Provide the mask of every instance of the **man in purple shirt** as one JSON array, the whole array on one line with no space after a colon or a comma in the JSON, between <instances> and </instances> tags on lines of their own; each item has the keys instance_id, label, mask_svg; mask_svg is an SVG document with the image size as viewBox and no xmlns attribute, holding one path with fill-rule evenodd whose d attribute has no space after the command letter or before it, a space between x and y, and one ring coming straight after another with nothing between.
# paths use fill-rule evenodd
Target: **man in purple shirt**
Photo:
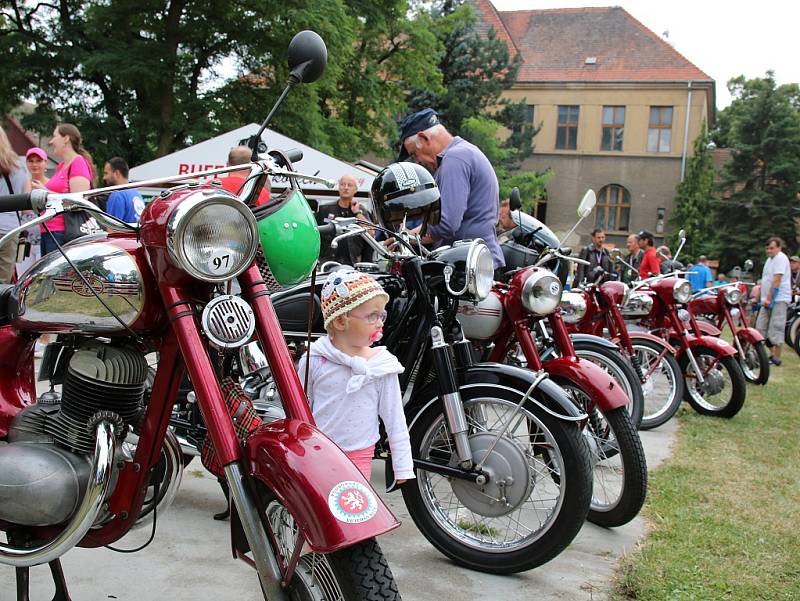
<instances>
[{"instance_id":1,"label":"man in purple shirt","mask_svg":"<svg viewBox=\"0 0 800 601\"><path fill-rule=\"evenodd\" d=\"M438 115L433 109L428 108L409 115L400 125L400 154L397 161L411 160L425 167L433 173L441 195L441 218L439 224L428 228L428 237L437 247L460 240L480 238L485 241L493 256L495 268L503 267L505 263L496 235L495 226L498 220L499 186L495 173L489 161L480 149L460 137L454 136L439 122Z\"/></svg>"}]
</instances>

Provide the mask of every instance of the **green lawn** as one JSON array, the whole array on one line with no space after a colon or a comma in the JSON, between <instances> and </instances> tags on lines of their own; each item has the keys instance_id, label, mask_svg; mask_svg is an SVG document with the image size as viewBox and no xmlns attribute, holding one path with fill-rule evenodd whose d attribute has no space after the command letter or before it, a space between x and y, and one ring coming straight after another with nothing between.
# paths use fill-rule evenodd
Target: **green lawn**
<instances>
[{"instance_id":1,"label":"green lawn","mask_svg":"<svg viewBox=\"0 0 800 601\"><path fill-rule=\"evenodd\" d=\"M741 412L731 420L702 417L685 405L679 412L679 440L672 457L650 475L648 497L644 512L651 529L643 543L619 566L613 600L796 600L800 599L800 362L794 352L784 345L783 367L772 367L767 387L748 385L747 401Z\"/></svg>"}]
</instances>

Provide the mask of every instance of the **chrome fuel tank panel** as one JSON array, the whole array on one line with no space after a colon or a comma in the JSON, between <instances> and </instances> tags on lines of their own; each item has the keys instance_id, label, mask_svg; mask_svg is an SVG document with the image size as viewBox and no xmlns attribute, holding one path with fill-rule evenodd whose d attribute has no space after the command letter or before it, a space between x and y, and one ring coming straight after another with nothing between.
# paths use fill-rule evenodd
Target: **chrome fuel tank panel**
<instances>
[{"instance_id":1,"label":"chrome fuel tank panel","mask_svg":"<svg viewBox=\"0 0 800 601\"><path fill-rule=\"evenodd\" d=\"M125 250L114 244L87 237L63 247L72 263L84 277L85 282L60 252L53 252L40 259L19 281L16 291L18 306L13 318L13 325L22 330L100 334L109 334L124 331L122 323L131 327L144 309L145 297L142 275L134 258ZM112 317L108 307L120 318ZM104 306L97 296L109 307Z\"/></svg>"}]
</instances>

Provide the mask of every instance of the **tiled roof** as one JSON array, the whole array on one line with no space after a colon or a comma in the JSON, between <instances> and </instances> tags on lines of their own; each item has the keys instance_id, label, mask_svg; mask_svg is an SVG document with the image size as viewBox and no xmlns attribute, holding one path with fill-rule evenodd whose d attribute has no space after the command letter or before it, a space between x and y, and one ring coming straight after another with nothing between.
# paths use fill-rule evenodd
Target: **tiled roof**
<instances>
[{"instance_id":1,"label":"tiled roof","mask_svg":"<svg viewBox=\"0 0 800 601\"><path fill-rule=\"evenodd\" d=\"M483 33L491 27L494 28L498 39L502 40L508 47L510 59L517 55L519 51L502 22L498 12L489 0L471 0L471 3L475 9L479 17L478 23L476 25L477 29Z\"/></svg>"},{"instance_id":2,"label":"tiled roof","mask_svg":"<svg viewBox=\"0 0 800 601\"><path fill-rule=\"evenodd\" d=\"M712 82L711 78L622 8L614 7L513 11L496 11L488 0L472 1L486 24L494 26L502 40L508 38L513 46L521 52L522 62L517 82L573 81L578 82L594 81L601 82L681 81ZM585 63L590 56L595 59L594 65ZM498 15L501 23L496 23Z\"/></svg>"}]
</instances>

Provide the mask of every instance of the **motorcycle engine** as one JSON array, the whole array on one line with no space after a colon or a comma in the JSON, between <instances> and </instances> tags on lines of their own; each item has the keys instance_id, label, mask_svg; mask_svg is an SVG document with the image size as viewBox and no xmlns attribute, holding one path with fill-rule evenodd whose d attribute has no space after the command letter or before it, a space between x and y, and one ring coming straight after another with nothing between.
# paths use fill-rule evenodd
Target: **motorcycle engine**
<instances>
[{"instance_id":1,"label":"motorcycle engine","mask_svg":"<svg viewBox=\"0 0 800 601\"><path fill-rule=\"evenodd\" d=\"M95 447L95 435L91 430L91 421L98 412L113 413L122 433L137 424L142 415L148 368L144 355L135 348L90 341L62 351L64 364L61 398L50 394L43 395L38 404L26 408L15 417L9 430L8 444L0 446L0 520L23 525L49 525L61 523L69 519L80 504L90 476L91 461ZM115 475L108 494L114 490ZM123 452L120 444L116 453Z\"/></svg>"}]
</instances>

